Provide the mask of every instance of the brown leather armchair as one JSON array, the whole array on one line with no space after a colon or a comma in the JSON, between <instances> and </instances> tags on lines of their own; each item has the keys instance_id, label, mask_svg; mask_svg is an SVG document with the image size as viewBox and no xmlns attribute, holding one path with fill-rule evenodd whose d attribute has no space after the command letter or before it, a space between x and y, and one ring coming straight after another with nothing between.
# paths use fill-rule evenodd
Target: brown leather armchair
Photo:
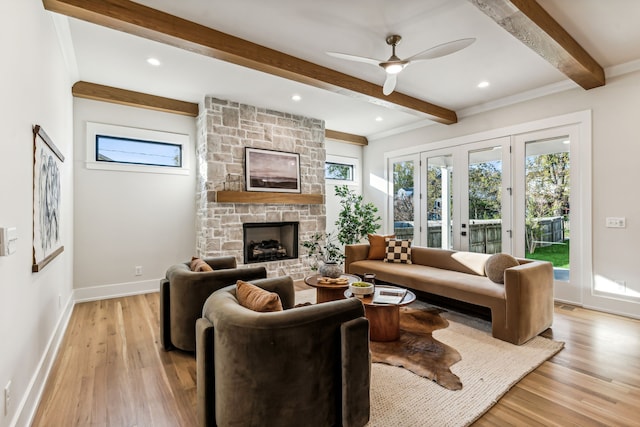
<instances>
[{"instance_id":1,"label":"brown leather armchair","mask_svg":"<svg viewBox=\"0 0 640 427\"><path fill-rule=\"evenodd\" d=\"M255 312L240 305L236 298L236 286L231 286L218 291L208 298L203 309L203 316L196 323L197 357L198 418L200 426L308 426L363 426L368 422L370 409L370 359L368 331L369 327L361 302L355 298L293 308L295 295L291 278L282 277L253 281L255 285L279 294L284 310L270 313Z\"/></svg>"},{"instance_id":2,"label":"brown leather armchair","mask_svg":"<svg viewBox=\"0 0 640 427\"><path fill-rule=\"evenodd\" d=\"M173 265L166 271L166 278L160 280L160 321L161 343L164 350L169 350L175 347L179 349L192 352L196 350L195 329L196 320L202 315L202 309L205 301L214 291L233 284L238 280L250 280L266 278L267 274L265 267L237 268L236 259L232 256L205 258L204 261L212 267L214 271L210 272L194 272L190 270L190 262Z\"/></svg>"}]
</instances>

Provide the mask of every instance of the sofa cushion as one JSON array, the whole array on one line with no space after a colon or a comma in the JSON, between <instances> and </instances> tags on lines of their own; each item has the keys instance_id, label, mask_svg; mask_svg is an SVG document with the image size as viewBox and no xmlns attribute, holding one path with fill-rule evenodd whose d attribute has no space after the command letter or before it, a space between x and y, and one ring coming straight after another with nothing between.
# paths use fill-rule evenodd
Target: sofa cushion
<instances>
[{"instance_id":1,"label":"sofa cushion","mask_svg":"<svg viewBox=\"0 0 640 427\"><path fill-rule=\"evenodd\" d=\"M498 253L489 257L485 264L485 270L487 277L495 283L504 284L504 271L508 268L518 266L519 262L512 256L508 254L502 253Z\"/></svg>"},{"instance_id":2,"label":"sofa cushion","mask_svg":"<svg viewBox=\"0 0 640 427\"><path fill-rule=\"evenodd\" d=\"M195 272L208 272L213 271L212 267L203 260L200 258L196 257L192 257L192 259L190 265L190 269Z\"/></svg>"},{"instance_id":3,"label":"sofa cushion","mask_svg":"<svg viewBox=\"0 0 640 427\"><path fill-rule=\"evenodd\" d=\"M372 260L383 260L386 255L387 244L386 240L387 238L391 239L395 239L395 234L389 235L368 234L369 245L370 245L367 259Z\"/></svg>"},{"instance_id":4,"label":"sofa cushion","mask_svg":"<svg viewBox=\"0 0 640 427\"><path fill-rule=\"evenodd\" d=\"M485 265L487 261L491 255L483 253L479 253L462 251L457 251L450 256L459 263L469 269L476 274L482 276L486 275L485 269Z\"/></svg>"},{"instance_id":5,"label":"sofa cushion","mask_svg":"<svg viewBox=\"0 0 640 427\"><path fill-rule=\"evenodd\" d=\"M412 263L411 258L411 240L399 240L388 238L385 239L387 245L386 252L386 256L383 261L395 263L410 264Z\"/></svg>"},{"instance_id":6,"label":"sofa cushion","mask_svg":"<svg viewBox=\"0 0 640 427\"><path fill-rule=\"evenodd\" d=\"M250 283L240 280L238 280L236 284L236 297L238 301L243 307L259 312L268 312L283 311L283 307L279 295L276 293L267 291Z\"/></svg>"}]
</instances>

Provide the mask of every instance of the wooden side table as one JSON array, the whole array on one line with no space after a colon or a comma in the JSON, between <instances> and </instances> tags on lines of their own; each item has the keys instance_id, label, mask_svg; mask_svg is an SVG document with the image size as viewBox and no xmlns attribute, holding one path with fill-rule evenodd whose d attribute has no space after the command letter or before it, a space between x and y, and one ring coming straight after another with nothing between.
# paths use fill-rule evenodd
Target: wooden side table
<instances>
[{"instance_id":1,"label":"wooden side table","mask_svg":"<svg viewBox=\"0 0 640 427\"><path fill-rule=\"evenodd\" d=\"M373 303L373 294L360 299L364 305L366 318L369 320L370 330L370 340L382 342L395 341L399 339L400 334L399 307L410 304L416 300L416 295L408 289L400 304L379 304ZM351 293L348 289L344 291L344 297L352 297ZM390 286L376 285L376 289L382 287L399 289L398 287Z\"/></svg>"},{"instance_id":2,"label":"wooden side table","mask_svg":"<svg viewBox=\"0 0 640 427\"><path fill-rule=\"evenodd\" d=\"M347 283L343 284L323 284L318 282L323 276L317 274L315 275L305 277L304 281L308 285L316 288L316 303L320 303L324 302L337 300L346 298L344 294L350 283L361 281L360 277L354 275L346 274L339 276L347 279Z\"/></svg>"}]
</instances>

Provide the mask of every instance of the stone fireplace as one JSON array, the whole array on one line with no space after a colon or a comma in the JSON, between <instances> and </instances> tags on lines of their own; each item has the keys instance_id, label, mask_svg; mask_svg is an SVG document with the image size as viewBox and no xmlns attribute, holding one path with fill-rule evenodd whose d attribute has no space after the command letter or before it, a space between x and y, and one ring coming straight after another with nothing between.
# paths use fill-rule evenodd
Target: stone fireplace
<instances>
[{"instance_id":1,"label":"stone fireplace","mask_svg":"<svg viewBox=\"0 0 640 427\"><path fill-rule=\"evenodd\" d=\"M250 261L252 266L264 265L270 277L286 275L299 279L311 273L308 258L301 253L299 241L308 240L313 234L326 228L324 168L325 159L324 136L324 122L320 120L264 109L206 96L198 121L197 162L198 187L196 192L197 214L196 222L197 232L196 252L202 257L228 255L235 256L239 265L247 264L245 241L245 232L259 223L278 224L297 224L297 241L285 257L278 257L276 248L276 255ZM292 195L301 197L264 198L260 192L244 192L244 159L245 147L257 148L296 153L300 154L301 194ZM276 240L287 236L288 230L276 239L265 233L254 238L254 242ZM240 201L228 202L220 197L221 193L234 194ZM304 195L318 195L320 202L308 202Z\"/></svg>"}]
</instances>

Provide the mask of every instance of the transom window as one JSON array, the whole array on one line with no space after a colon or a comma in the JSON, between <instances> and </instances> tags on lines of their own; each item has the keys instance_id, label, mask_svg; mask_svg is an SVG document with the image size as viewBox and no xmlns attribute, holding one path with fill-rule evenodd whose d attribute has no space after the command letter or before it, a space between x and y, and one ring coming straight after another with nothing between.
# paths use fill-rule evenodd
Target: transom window
<instances>
[{"instance_id":1,"label":"transom window","mask_svg":"<svg viewBox=\"0 0 640 427\"><path fill-rule=\"evenodd\" d=\"M182 146L179 144L141 140L103 135L96 135L96 141L95 160L99 162L108 162L169 167L182 167Z\"/></svg>"},{"instance_id":2,"label":"transom window","mask_svg":"<svg viewBox=\"0 0 640 427\"><path fill-rule=\"evenodd\" d=\"M348 164L332 162L325 162L325 179L337 180L352 181L354 180L354 175L353 171L354 167L352 164Z\"/></svg>"},{"instance_id":3,"label":"transom window","mask_svg":"<svg viewBox=\"0 0 640 427\"><path fill-rule=\"evenodd\" d=\"M359 185L360 176L359 165L359 159L349 157L333 155L327 155L325 163L325 179L327 184L336 185Z\"/></svg>"},{"instance_id":4,"label":"transom window","mask_svg":"<svg viewBox=\"0 0 640 427\"><path fill-rule=\"evenodd\" d=\"M189 175L190 162L189 135L148 129L136 128L107 124L87 122L86 157L86 168L91 169L96 169L116 171Z\"/></svg>"}]
</instances>

